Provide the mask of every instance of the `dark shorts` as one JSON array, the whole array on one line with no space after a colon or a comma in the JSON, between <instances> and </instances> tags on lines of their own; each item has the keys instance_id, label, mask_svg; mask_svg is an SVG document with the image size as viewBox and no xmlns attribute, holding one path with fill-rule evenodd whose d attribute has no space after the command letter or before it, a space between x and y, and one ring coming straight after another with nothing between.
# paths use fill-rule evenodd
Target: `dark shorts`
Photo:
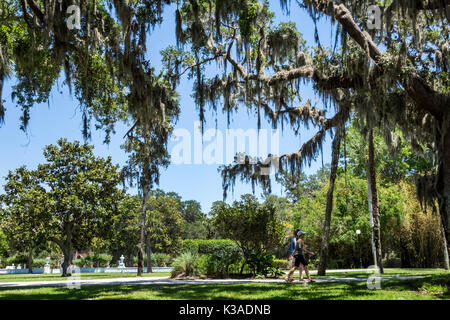
<instances>
[{"instance_id":1,"label":"dark shorts","mask_svg":"<svg viewBox=\"0 0 450 320\"><path fill-rule=\"evenodd\" d=\"M299 267L300 264L304 265L302 266L307 266L308 264L307 260L306 260L304 255L296 255L295 258L295 266L298 267Z\"/></svg>"}]
</instances>

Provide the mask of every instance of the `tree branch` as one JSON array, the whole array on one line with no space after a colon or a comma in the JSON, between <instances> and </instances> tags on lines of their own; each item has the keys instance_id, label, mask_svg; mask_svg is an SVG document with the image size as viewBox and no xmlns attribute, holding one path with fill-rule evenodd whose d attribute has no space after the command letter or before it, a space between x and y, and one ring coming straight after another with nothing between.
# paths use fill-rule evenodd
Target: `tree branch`
<instances>
[{"instance_id":1,"label":"tree branch","mask_svg":"<svg viewBox=\"0 0 450 320\"><path fill-rule=\"evenodd\" d=\"M450 97L433 90L420 76L415 73L411 74L409 79L399 79L410 97L417 103L419 107L423 108L436 117L441 117L450 107ZM337 20L342 26L345 32L349 34L353 40L359 44L361 48L368 52L369 57L383 69L381 62L383 55L377 46L372 40L371 36L366 32L361 30L354 20L349 10L342 4L338 5L334 4L334 15ZM327 13L327 11L323 11L322 12Z\"/></svg>"}]
</instances>

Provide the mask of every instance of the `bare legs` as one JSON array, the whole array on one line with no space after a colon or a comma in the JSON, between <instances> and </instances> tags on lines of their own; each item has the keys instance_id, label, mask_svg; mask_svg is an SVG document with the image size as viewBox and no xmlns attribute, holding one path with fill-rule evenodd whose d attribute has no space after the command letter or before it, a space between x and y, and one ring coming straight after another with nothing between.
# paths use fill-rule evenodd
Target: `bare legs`
<instances>
[{"instance_id":1,"label":"bare legs","mask_svg":"<svg viewBox=\"0 0 450 320\"><path fill-rule=\"evenodd\" d=\"M315 281L311 279L309 271L309 266L304 266L306 275L309 281L311 282L315 282Z\"/></svg>"},{"instance_id":2,"label":"bare legs","mask_svg":"<svg viewBox=\"0 0 450 320\"><path fill-rule=\"evenodd\" d=\"M286 281L291 282L292 280L293 274L297 268L295 265L294 267L292 267L288 274L288 275L285 279Z\"/></svg>"},{"instance_id":3,"label":"bare legs","mask_svg":"<svg viewBox=\"0 0 450 320\"><path fill-rule=\"evenodd\" d=\"M316 281L312 280L309 272L309 266L303 266L303 264L300 264L299 271L299 280L302 281L303 281L303 270L304 268L307 277L310 282L314 282ZM293 274L297 268L297 267L294 266L289 272L286 278L284 279L288 282L292 282L293 280Z\"/></svg>"},{"instance_id":4,"label":"bare legs","mask_svg":"<svg viewBox=\"0 0 450 320\"><path fill-rule=\"evenodd\" d=\"M300 264L299 271L299 281L303 281L303 268L304 268L303 264Z\"/></svg>"}]
</instances>

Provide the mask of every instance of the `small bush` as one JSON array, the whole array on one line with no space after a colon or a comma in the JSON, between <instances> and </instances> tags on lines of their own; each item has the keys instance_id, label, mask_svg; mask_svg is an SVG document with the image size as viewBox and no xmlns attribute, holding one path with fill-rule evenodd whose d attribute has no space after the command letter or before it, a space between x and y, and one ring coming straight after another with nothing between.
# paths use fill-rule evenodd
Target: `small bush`
<instances>
[{"instance_id":1,"label":"small bush","mask_svg":"<svg viewBox=\"0 0 450 320\"><path fill-rule=\"evenodd\" d=\"M92 254L73 261L73 264L78 267L91 267L91 265L94 267L103 267L108 264L111 260L113 256L106 254L99 254L95 253L97 254Z\"/></svg>"},{"instance_id":2,"label":"small bush","mask_svg":"<svg viewBox=\"0 0 450 320\"><path fill-rule=\"evenodd\" d=\"M172 257L170 255L163 253L155 253L151 255L152 265L152 266L156 267L160 267L164 265L168 266L170 265L172 261Z\"/></svg>"},{"instance_id":3,"label":"small bush","mask_svg":"<svg viewBox=\"0 0 450 320\"><path fill-rule=\"evenodd\" d=\"M290 261L286 259L274 259L273 262L274 266L275 266L281 269L290 269Z\"/></svg>"},{"instance_id":4,"label":"small bush","mask_svg":"<svg viewBox=\"0 0 450 320\"><path fill-rule=\"evenodd\" d=\"M261 275L265 277L270 276L278 276L282 274L280 269L274 262L274 255L268 252L259 252L256 250L250 254L247 263L249 267L252 271L253 275Z\"/></svg>"},{"instance_id":5,"label":"small bush","mask_svg":"<svg viewBox=\"0 0 450 320\"><path fill-rule=\"evenodd\" d=\"M393 257L395 258L383 259L383 266L387 268L400 268L401 266L401 259L399 258L397 258Z\"/></svg>"},{"instance_id":6,"label":"small bush","mask_svg":"<svg viewBox=\"0 0 450 320\"><path fill-rule=\"evenodd\" d=\"M33 268L43 268L45 266L46 262L46 260L41 258L35 258L37 259L33 259Z\"/></svg>"},{"instance_id":7,"label":"small bush","mask_svg":"<svg viewBox=\"0 0 450 320\"><path fill-rule=\"evenodd\" d=\"M5 259L5 263L7 266L11 266L13 264L16 266L20 265L19 264L23 266L24 264L28 264L28 256L20 254L19 255L15 255L7 258Z\"/></svg>"},{"instance_id":8,"label":"small bush","mask_svg":"<svg viewBox=\"0 0 450 320\"><path fill-rule=\"evenodd\" d=\"M191 276L198 275L199 273L197 268L198 264L196 266L196 255L190 252L184 252L174 259L172 265L173 269L170 276L175 277L180 275L185 276Z\"/></svg>"}]
</instances>

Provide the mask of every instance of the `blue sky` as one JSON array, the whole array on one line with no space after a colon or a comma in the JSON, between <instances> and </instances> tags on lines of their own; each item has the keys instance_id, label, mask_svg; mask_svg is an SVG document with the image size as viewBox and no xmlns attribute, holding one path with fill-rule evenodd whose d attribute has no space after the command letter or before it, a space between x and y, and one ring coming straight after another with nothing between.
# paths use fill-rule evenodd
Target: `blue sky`
<instances>
[{"instance_id":1,"label":"blue sky","mask_svg":"<svg viewBox=\"0 0 450 320\"><path fill-rule=\"evenodd\" d=\"M70 95L66 87L54 88L49 103L37 105L33 108L27 134L19 130L21 112L11 100L11 86L16 82L13 78L6 81L3 93L7 110L4 124L0 129L0 149L3 153L0 157L0 184L3 185L4 179L8 172L22 165L33 168L44 161L42 151L45 145L54 144L61 136L71 141L76 140L83 141L81 130L81 113L77 110L78 102ZM184 200L194 199L200 202L204 212L208 212L212 203L217 200L222 200L222 185L220 173L217 171L218 165L194 164L172 164L166 170L162 170L159 188L179 193ZM160 69L160 50L175 44L174 7L165 9L163 24L155 28L150 37L148 49L148 56L156 69ZM120 148L127 126L119 123L109 145L103 144L104 133L93 128L90 143L95 146L94 153L99 156L111 156L114 162L122 165L126 164L127 154ZM187 129L193 137L194 122L198 120L198 114L192 98L192 83L184 77L179 86L181 113L175 129ZM314 45L314 24L305 11L299 10L293 1L290 17L282 13L279 4L279 0L270 0L270 8L276 13L275 21L294 21L309 45ZM303 129L297 138L290 129L285 129L280 138L280 153L296 151L315 131ZM237 128L247 129L256 127L256 118L243 109L232 118L230 129ZM227 201L237 200L243 193L251 193L251 186L237 181L234 192L228 196ZM322 45L330 45L331 29L329 23L323 22L318 27ZM309 85L304 85L301 94L304 99L310 98L313 102L318 101ZM330 138L328 137L323 148L324 163L331 162ZM219 114L217 118L219 131L225 132L227 126L226 115ZM305 172L312 173L322 166L320 155ZM215 116L208 112L206 128L215 128ZM272 193L282 195L282 187L274 182ZM259 196L263 190L257 187L254 193ZM171 141L168 146L170 151L177 142ZM264 122L262 128L270 128ZM137 193L132 188L129 193Z\"/></svg>"}]
</instances>

